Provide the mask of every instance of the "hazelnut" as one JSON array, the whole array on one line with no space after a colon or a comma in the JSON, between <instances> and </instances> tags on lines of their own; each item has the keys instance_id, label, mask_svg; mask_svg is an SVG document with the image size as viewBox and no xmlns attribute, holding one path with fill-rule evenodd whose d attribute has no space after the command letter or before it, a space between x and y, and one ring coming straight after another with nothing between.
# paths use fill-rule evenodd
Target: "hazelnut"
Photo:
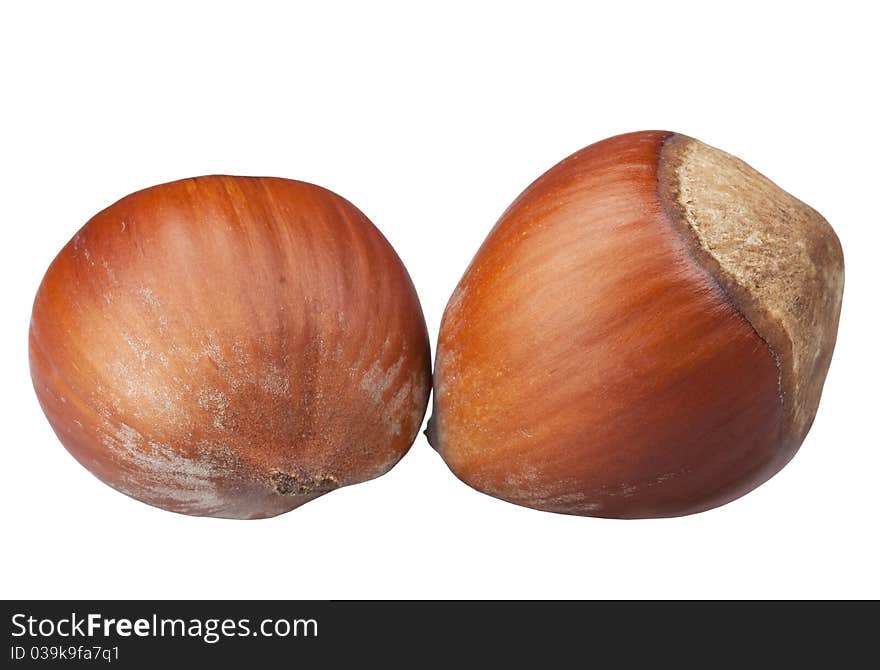
<instances>
[{"instance_id":1,"label":"hazelnut","mask_svg":"<svg viewBox=\"0 0 880 670\"><path fill-rule=\"evenodd\" d=\"M516 504L559 513L622 518L667 517L708 510L743 495L777 473L793 456L813 422L835 341L844 280L843 254L836 235L821 215L733 156L688 137L670 132L638 132L601 141L563 160L526 189L502 215L466 271L445 310L437 350L434 410L428 437L457 477L478 490Z\"/></svg>"}]
</instances>

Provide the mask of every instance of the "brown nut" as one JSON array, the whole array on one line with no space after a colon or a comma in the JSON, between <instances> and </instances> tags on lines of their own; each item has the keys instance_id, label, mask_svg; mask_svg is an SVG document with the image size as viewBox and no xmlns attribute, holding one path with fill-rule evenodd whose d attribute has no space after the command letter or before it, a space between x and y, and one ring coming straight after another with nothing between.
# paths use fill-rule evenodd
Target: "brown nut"
<instances>
[{"instance_id":1,"label":"brown nut","mask_svg":"<svg viewBox=\"0 0 880 670\"><path fill-rule=\"evenodd\" d=\"M742 496L781 469L795 453L813 421L835 341L844 279L842 250L832 229L818 213L792 197L739 159L681 134L641 131L609 139L574 153L539 178L508 208L477 253L446 308L439 337L435 373L435 406L428 437L457 476L480 491L517 504L560 513L628 518L675 516L703 511Z\"/></svg>"},{"instance_id":2,"label":"brown nut","mask_svg":"<svg viewBox=\"0 0 880 670\"><path fill-rule=\"evenodd\" d=\"M419 430L430 388L429 344L418 298L404 266L380 232L351 203L318 186L284 179L213 176L172 182L132 194L96 215L67 244L48 269L36 297L30 329L30 357L33 382L42 407L61 441L80 463L109 485L148 504L191 515L245 518L267 517L288 511L335 488L371 479L388 471L408 450Z\"/></svg>"}]
</instances>

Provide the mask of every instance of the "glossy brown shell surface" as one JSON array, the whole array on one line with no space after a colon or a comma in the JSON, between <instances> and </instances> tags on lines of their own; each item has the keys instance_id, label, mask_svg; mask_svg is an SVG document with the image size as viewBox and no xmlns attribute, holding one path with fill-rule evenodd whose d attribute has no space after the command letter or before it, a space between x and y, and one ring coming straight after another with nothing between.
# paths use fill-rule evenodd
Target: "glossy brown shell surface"
<instances>
[{"instance_id":1,"label":"glossy brown shell surface","mask_svg":"<svg viewBox=\"0 0 880 670\"><path fill-rule=\"evenodd\" d=\"M714 276L697 259L661 201L658 186L658 157L669 132L642 132L613 138L579 151L540 177L503 214L465 273L446 310L438 342L432 441L455 474L476 489L520 505L562 513L629 518L671 516L701 511L737 498L774 474L792 454L779 446L783 413L778 365L767 344L737 309Z\"/></svg>"},{"instance_id":2,"label":"glossy brown shell surface","mask_svg":"<svg viewBox=\"0 0 880 670\"><path fill-rule=\"evenodd\" d=\"M421 426L430 386L429 344L418 298L404 267L387 241L360 211L333 192L305 183L281 179L212 176L178 181L134 193L94 216L52 262L35 299L30 334L30 362L35 389L51 425L72 455L107 484L147 503L187 514L245 518L271 516L293 508L332 489L380 476L405 454Z\"/></svg>"}]
</instances>

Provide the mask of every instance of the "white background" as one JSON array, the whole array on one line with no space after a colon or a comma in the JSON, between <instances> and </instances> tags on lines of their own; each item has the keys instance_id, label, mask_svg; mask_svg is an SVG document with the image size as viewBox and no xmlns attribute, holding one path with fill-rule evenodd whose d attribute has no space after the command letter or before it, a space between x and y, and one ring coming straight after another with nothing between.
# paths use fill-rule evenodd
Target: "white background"
<instances>
[{"instance_id":1,"label":"white background","mask_svg":"<svg viewBox=\"0 0 880 670\"><path fill-rule=\"evenodd\" d=\"M878 22L867 3L624 3L417 3L31 2L4 3L0 20L0 169L2 229L2 531L2 597L328 598L493 597L880 597L878 537L878 259ZM527 184L567 154L610 135L641 129L678 130L738 155L827 216L846 250L847 280L839 339L817 419L798 456L782 473L747 497L714 511L680 519L630 522L560 516L519 508L476 493L457 481L421 436L394 471L372 482L340 490L271 521L242 522L182 517L140 504L99 483L64 451L42 414L30 385L26 347L30 305L43 273L57 251L91 215L131 191L168 180L209 173L274 175L311 181L336 191L359 206L392 242L414 278L434 342L444 306L467 263L498 216Z\"/></svg>"}]
</instances>

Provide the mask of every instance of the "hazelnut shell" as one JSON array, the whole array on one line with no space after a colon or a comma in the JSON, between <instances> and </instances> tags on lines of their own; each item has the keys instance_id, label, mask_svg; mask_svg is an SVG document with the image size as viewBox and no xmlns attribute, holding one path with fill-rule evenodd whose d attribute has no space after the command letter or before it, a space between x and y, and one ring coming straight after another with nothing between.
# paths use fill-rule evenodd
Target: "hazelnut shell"
<instances>
[{"instance_id":1,"label":"hazelnut shell","mask_svg":"<svg viewBox=\"0 0 880 670\"><path fill-rule=\"evenodd\" d=\"M638 132L601 141L568 157L529 186L502 215L466 271L445 310L436 352L434 412L427 435L457 477L482 492L521 505L559 513L622 518L664 517L700 512L740 497L778 472L799 448L814 418L835 342L843 287L843 256L837 237L824 218L737 158L686 136L668 132Z\"/></svg>"}]
</instances>

